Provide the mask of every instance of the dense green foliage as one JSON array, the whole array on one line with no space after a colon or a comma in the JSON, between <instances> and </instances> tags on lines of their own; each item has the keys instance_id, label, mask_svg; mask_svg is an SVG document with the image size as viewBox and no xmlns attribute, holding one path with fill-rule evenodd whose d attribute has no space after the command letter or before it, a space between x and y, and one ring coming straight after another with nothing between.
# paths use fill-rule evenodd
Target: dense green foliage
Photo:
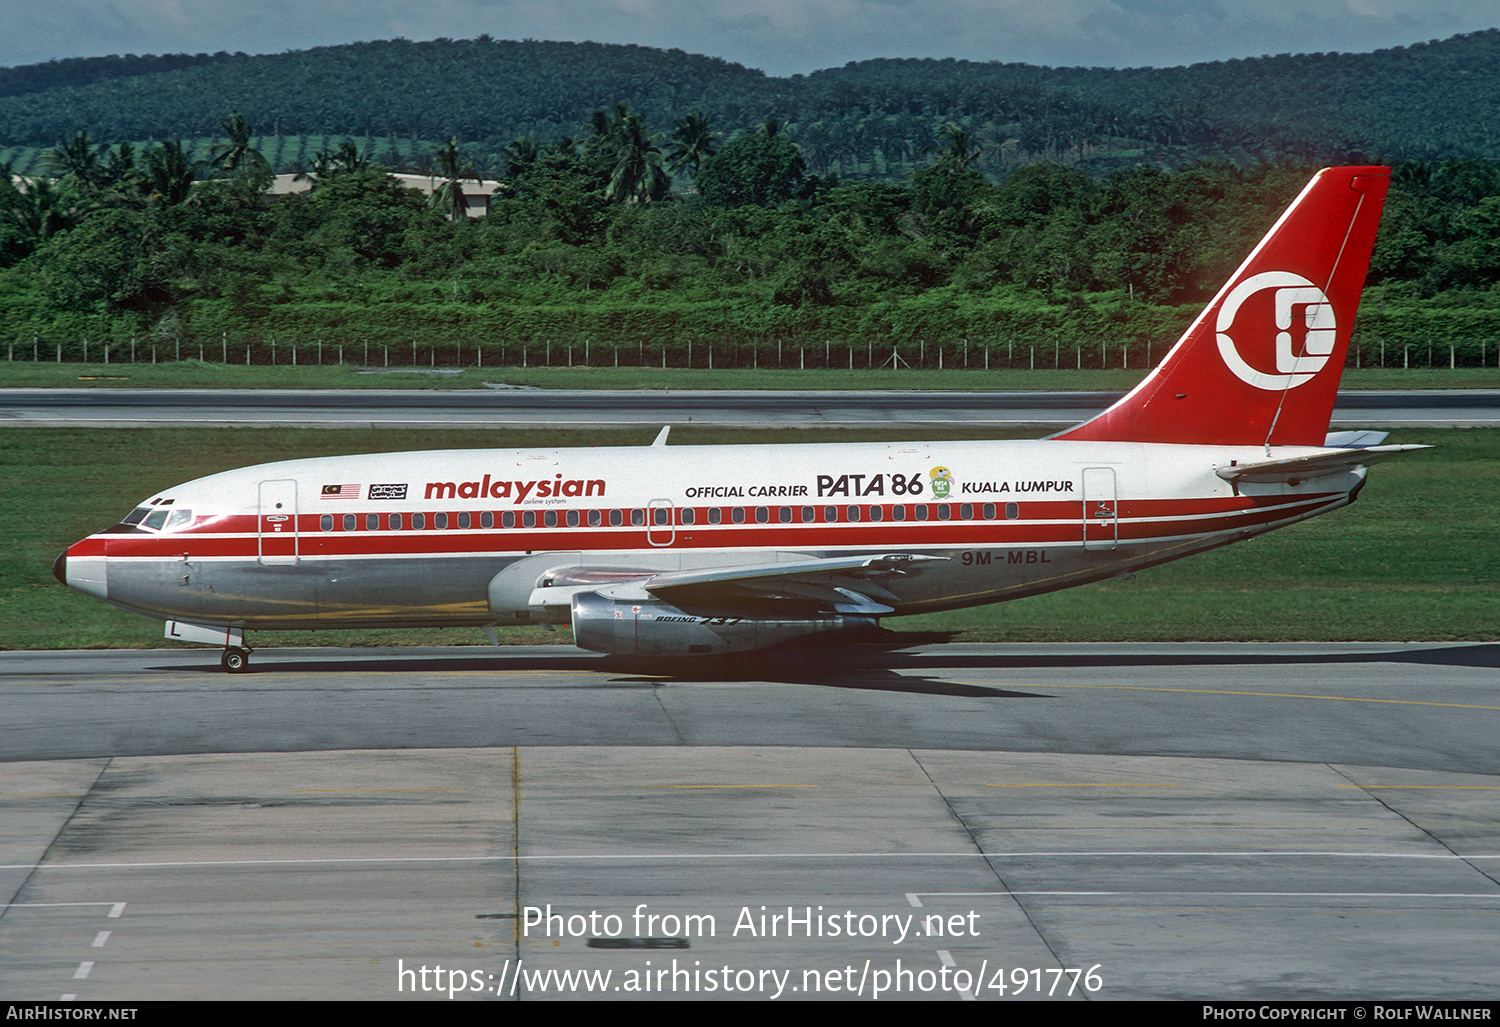
<instances>
[{"instance_id":1,"label":"dense green foliage","mask_svg":"<svg viewBox=\"0 0 1500 1027\"><path fill-rule=\"evenodd\" d=\"M1143 366L1170 342L1303 185L1316 163L1263 156L1314 151L1294 141L1301 130L1346 151L1379 141L1356 125L1371 97L1430 67L1455 77L1434 91L1422 132L1451 134L1453 146L1408 137L1393 149L1467 151L1495 105L1449 117L1442 98L1494 90L1500 31L1376 54L1282 57L1150 72L889 60L779 81L714 59L592 44L394 41L259 58L218 54L165 73L124 59L88 71L100 80L0 98L0 132L24 107L57 143L34 154L35 175L0 175L0 334L79 359L87 345L213 343L260 363L320 342L398 347L400 362L462 362L465 347L506 348L508 362L546 360L553 344L622 347L630 363L681 365L717 353L720 366L758 365L762 347L794 345L816 365L954 364L978 344L1009 366ZM1495 363L1500 342L1500 167L1482 159L1400 161L1376 250L1352 360L1362 363ZM303 161L312 189L269 204L263 198L277 159L261 151L265 122L365 137L326 137ZM1237 84L1205 120L1152 121L1151 111L1189 96L1216 76ZM484 166L504 180L485 218L466 217L465 188ZM423 156L434 184L430 197L404 187L381 166ZM529 81L479 102L462 90L514 79L525 69ZM204 122L203 103L232 91L245 105ZM581 112L576 103L609 84L623 100ZM1279 106L1315 95L1309 121L1279 117ZM166 128L201 133L192 140L128 143ZM1088 122L1076 132L1043 126L1048 110ZM420 72L431 89L376 88ZM1229 145L1225 117L1247 131L1254 145ZM95 106L92 90L108 88L125 99ZM1179 164L1196 152L1237 158ZM444 144L412 142L440 130Z\"/></svg>"},{"instance_id":2,"label":"dense green foliage","mask_svg":"<svg viewBox=\"0 0 1500 1027\"><path fill-rule=\"evenodd\" d=\"M1010 366L1140 366L1160 353L1306 181L1308 167L1199 165L1173 173L1142 167L1098 182L1058 164L1024 165L996 184L963 163L961 146L938 154L906 183L842 182L803 175L794 141L783 133L747 130L702 160L703 193L677 199L665 194L660 140L641 134L627 109L601 119L600 132L581 145L566 141L516 155L509 186L484 219L453 218L445 188L458 188L463 170L448 154L452 179L427 199L376 168L331 164L312 190L265 205L257 172L192 184L197 164L176 144L160 144L119 179L77 172L0 191L0 316L11 340L47 339L78 360L88 338L122 352L135 339L253 349L256 363L272 359L269 345L353 344L395 346L403 362L457 362L482 344L499 360L539 362L552 344L624 345L627 363L684 363L693 341L719 346L719 367L759 363L758 347L787 344L813 348L813 365L867 366L903 343L905 362L954 365L976 343ZM1500 169L1479 162L1399 167L1360 325L1361 362L1434 361L1433 340L1461 363L1495 362L1500 329Z\"/></svg>"}]
</instances>

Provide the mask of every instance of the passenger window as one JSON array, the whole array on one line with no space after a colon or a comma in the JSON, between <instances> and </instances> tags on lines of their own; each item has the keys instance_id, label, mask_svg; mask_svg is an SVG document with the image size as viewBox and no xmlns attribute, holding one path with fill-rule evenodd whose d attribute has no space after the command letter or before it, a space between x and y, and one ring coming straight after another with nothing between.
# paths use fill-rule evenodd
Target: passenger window
<instances>
[{"instance_id":1,"label":"passenger window","mask_svg":"<svg viewBox=\"0 0 1500 1027\"><path fill-rule=\"evenodd\" d=\"M569 527L577 527L579 524L579 511L575 510L568 510L566 513L566 522Z\"/></svg>"},{"instance_id":2,"label":"passenger window","mask_svg":"<svg viewBox=\"0 0 1500 1027\"><path fill-rule=\"evenodd\" d=\"M556 527L558 522L557 519L557 512L554 510L544 511L544 526L549 527Z\"/></svg>"},{"instance_id":3,"label":"passenger window","mask_svg":"<svg viewBox=\"0 0 1500 1027\"><path fill-rule=\"evenodd\" d=\"M379 514L366 514L366 531L372 531L379 530Z\"/></svg>"},{"instance_id":4,"label":"passenger window","mask_svg":"<svg viewBox=\"0 0 1500 1027\"><path fill-rule=\"evenodd\" d=\"M618 509L614 509L609 512L609 524L616 527L623 525L623 512Z\"/></svg>"},{"instance_id":5,"label":"passenger window","mask_svg":"<svg viewBox=\"0 0 1500 1027\"><path fill-rule=\"evenodd\" d=\"M685 525L691 525L695 523L695 509L690 507L681 509L681 522Z\"/></svg>"},{"instance_id":6,"label":"passenger window","mask_svg":"<svg viewBox=\"0 0 1500 1027\"><path fill-rule=\"evenodd\" d=\"M588 512L588 522L590 526L597 527L601 525L602 521L602 512L596 509Z\"/></svg>"},{"instance_id":7,"label":"passenger window","mask_svg":"<svg viewBox=\"0 0 1500 1027\"><path fill-rule=\"evenodd\" d=\"M342 521L342 526L344 531L356 531L358 520L356 515L352 514L344 514Z\"/></svg>"},{"instance_id":8,"label":"passenger window","mask_svg":"<svg viewBox=\"0 0 1500 1027\"><path fill-rule=\"evenodd\" d=\"M919 521L925 521L929 519L929 508L927 504L918 504L914 507L915 519ZM940 512L939 517L941 514L942 506L939 507Z\"/></svg>"},{"instance_id":9,"label":"passenger window","mask_svg":"<svg viewBox=\"0 0 1500 1027\"><path fill-rule=\"evenodd\" d=\"M448 514L441 512L434 515L434 527L438 530L445 530L448 526Z\"/></svg>"},{"instance_id":10,"label":"passenger window","mask_svg":"<svg viewBox=\"0 0 1500 1027\"><path fill-rule=\"evenodd\" d=\"M967 520L973 519L973 504L962 504L960 507L960 519Z\"/></svg>"},{"instance_id":11,"label":"passenger window","mask_svg":"<svg viewBox=\"0 0 1500 1027\"><path fill-rule=\"evenodd\" d=\"M708 508L708 522L711 524L719 524L722 520L722 509L716 508Z\"/></svg>"},{"instance_id":12,"label":"passenger window","mask_svg":"<svg viewBox=\"0 0 1500 1027\"><path fill-rule=\"evenodd\" d=\"M1006 519L1019 519L1019 507L1017 503L1006 503L1005 512Z\"/></svg>"},{"instance_id":13,"label":"passenger window","mask_svg":"<svg viewBox=\"0 0 1500 1027\"><path fill-rule=\"evenodd\" d=\"M333 530L334 522L333 515L329 514L320 515L320 530L326 532Z\"/></svg>"},{"instance_id":14,"label":"passenger window","mask_svg":"<svg viewBox=\"0 0 1500 1027\"><path fill-rule=\"evenodd\" d=\"M734 507L731 511L731 518L732 522L737 524L745 522L745 509L742 507Z\"/></svg>"},{"instance_id":15,"label":"passenger window","mask_svg":"<svg viewBox=\"0 0 1500 1027\"><path fill-rule=\"evenodd\" d=\"M655 524L660 526L670 524L670 512L669 508L659 507L654 509L654 514L653 519Z\"/></svg>"},{"instance_id":16,"label":"passenger window","mask_svg":"<svg viewBox=\"0 0 1500 1027\"><path fill-rule=\"evenodd\" d=\"M778 508L778 520L782 523L789 523L793 520L792 509L784 506Z\"/></svg>"},{"instance_id":17,"label":"passenger window","mask_svg":"<svg viewBox=\"0 0 1500 1027\"><path fill-rule=\"evenodd\" d=\"M631 524L634 526L643 526L645 523L645 514L643 510L639 509L635 509L631 511Z\"/></svg>"},{"instance_id":18,"label":"passenger window","mask_svg":"<svg viewBox=\"0 0 1500 1027\"><path fill-rule=\"evenodd\" d=\"M985 503L982 508L982 515L984 519L995 519L996 509L994 504L990 503Z\"/></svg>"},{"instance_id":19,"label":"passenger window","mask_svg":"<svg viewBox=\"0 0 1500 1027\"><path fill-rule=\"evenodd\" d=\"M757 523L767 523L769 520L769 508L762 506L755 508L755 518Z\"/></svg>"},{"instance_id":20,"label":"passenger window","mask_svg":"<svg viewBox=\"0 0 1500 1027\"><path fill-rule=\"evenodd\" d=\"M881 506L877 505L873 505L869 510L869 519L873 522L877 522L883 520L883 510Z\"/></svg>"},{"instance_id":21,"label":"passenger window","mask_svg":"<svg viewBox=\"0 0 1500 1027\"><path fill-rule=\"evenodd\" d=\"M471 514L468 512L459 512L457 523L459 529L467 529L471 527Z\"/></svg>"},{"instance_id":22,"label":"passenger window","mask_svg":"<svg viewBox=\"0 0 1500 1027\"><path fill-rule=\"evenodd\" d=\"M860 508L856 506L848 506L846 512L846 517L849 522L856 522L860 521Z\"/></svg>"},{"instance_id":23,"label":"passenger window","mask_svg":"<svg viewBox=\"0 0 1500 1027\"><path fill-rule=\"evenodd\" d=\"M494 515L492 511L482 511L480 517L480 526L484 529L492 529L494 526Z\"/></svg>"},{"instance_id":24,"label":"passenger window","mask_svg":"<svg viewBox=\"0 0 1500 1027\"><path fill-rule=\"evenodd\" d=\"M904 521L906 518L906 507L903 503L892 506L892 518L896 521Z\"/></svg>"},{"instance_id":25,"label":"passenger window","mask_svg":"<svg viewBox=\"0 0 1500 1027\"><path fill-rule=\"evenodd\" d=\"M535 526L535 511L523 511L521 519L522 527L527 528L531 528Z\"/></svg>"},{"instance_id":26,"label":"passenger window","mask_svg":"<svg viewBox=\"0 0 1500 1027\"><path fill-rule=\"evenodd\" d=\"M824 510L824 522L836 522L838 518L837 506L827 506Z\"/></svg>"},{"instance_id":27,"label":"passenger window","mask_svg":"<svg viewBox=\"0 0 1500 1027\"><path fill-rule=\"evenodd\" d=\"M938 516L940 520L947 520L951 519L951 506L948 504L939 504L938 509Z\"/></svg>"},{"instance_id":28,"label":"passenger window","mask_svg":"<svg viewBox=\"0 0 1500 1027\"><path fill-rule=\"evenodd\" d=\"M815 519L815 511L813 507L808 506L802 508L802 521L805 523L812 523Z\"/></svg>"},{"instance_id":29,"label":"passenger window","mask_svg":"<svg viewBox=\"0 0 1500 1027\"><path fill-rule=\"evenodd\" d=\"M508 511L502 513L502 527L509 529L515 527L516 520L514 512Z\"/></svg>"},{"instance_id":30,"label":"passenger window","mask_svg":"<svg viewBox=\"0 0 1500 1027\"><path fill-rule=\"evenodd\" d=\"M412 515L412 528L415 530L421 530L425 528L426 524L426 518L424 513L417 512Z\"/></svg>"},{"instance_id":31,"label":"passenger window","mask_svg":"<svg viewBox=\"0 0 1500 1027\"><path fill-rule=\"evenodd\" d=\"M395 531L402 530L402 515L397 513L389 514L388 523L389 529Z\"/></svg>"}]
</instances>

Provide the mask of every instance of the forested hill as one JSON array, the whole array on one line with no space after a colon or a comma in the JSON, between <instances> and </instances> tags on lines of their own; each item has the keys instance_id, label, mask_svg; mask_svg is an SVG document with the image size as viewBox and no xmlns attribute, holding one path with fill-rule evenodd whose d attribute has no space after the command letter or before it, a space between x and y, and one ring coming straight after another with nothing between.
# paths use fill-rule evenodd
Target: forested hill
<instances>
[{"instance_id":1,"label":"forested hill","mask_svg":"<svg viewBox=\"0 0 1500 1027\"><path fill-rule=\"evenodd\" d=\"M307 135L369 139L376 154L410 152L409 142L459 138L468 156L484 167L513 140L531 133L543 144L561 135L576 136L592 111L625 101L658 131L693 112L705 113L714 129L725 133L776 118L799 143L812 171L896 178L923 160L924 151L944 125L956 123L984 145L989 168L1050 158L1098 172L1141 161L1174 164L1205 158L1246 162L1293 157L1314 161L1500 156L1500 29L1443 40L1363 54L1281 55L1163 69L1055 68L948 60L876 60L791 78L776 78L721 59L635 46L492 40L382 41L261 56L230 54L107 58L0 69L0 146L53 146L83 130L99 141L214 138L226 113L240 110L261 137Z\"/></svg>"}]
</instances>

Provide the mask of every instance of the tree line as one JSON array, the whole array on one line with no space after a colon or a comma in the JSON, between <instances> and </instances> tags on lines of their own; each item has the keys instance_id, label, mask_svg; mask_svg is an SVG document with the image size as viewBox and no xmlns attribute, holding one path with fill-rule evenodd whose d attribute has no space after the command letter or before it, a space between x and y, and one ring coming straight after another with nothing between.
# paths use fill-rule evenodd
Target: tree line
<instances>
[{"instance_id":1,"label":"tree line","mask_svg":"<svg viewBox=\"0 0 1500 1027\"><path fill-rule=\"evenodd\" d=\"M954 123L929 137L916 169L897 182L815 173L793 128L768 116L726 130L704 111L681 112L664 132L623 101L552 137L517 136L500 149L501 186L485 218L468 218L465 194L477 170L455 138L429 149L437 187L430 197L404 187L352 140L321 151L306 174L308 191L267 202L271 165L255 150L252 123L239 112L220 119L220 141L200 153L178 142L103 144L81 130L46 153L46 177L0 176L0 320L14 339L103 340L152 339L238 345L272 339L407 346L415 339L495 345L590 341L632 348L710 342L725 348L781 340L817 349L894 342L937 348L971 342L1061 354L1068 347L1103 363L1158 354L1245 255L1314 170L1304 162L1197 163L1176 171L1141 165L1097 179L1054 161L995 170L983 162L990 144ZM1485 161L1453 160L1399 163L1378 240L1362 322L1364 337L1395 347L1457 340L1466 361L1494 351L1500 323L1500 167Z\"/></svg>"},{"instance_id":2,"label":"tree line","mask_svg":"<svg viewBox=\"0 0 1500 1027\"><path fill-rule=\"evenodd\" d=\"M136 142L215 135L226 96L267 136L280 160L291 137L371 138L380 161L454 137L477 168L494 173L513 138L571 135L603 98L623 99L651 130L668 132L684 111L699 111L717 125L745 125L773 116L796 138L813 173L899 181L923 165L930 140L951 122L984 143L983 166L993 174L1040 159L1079 166L1096 177L1144 162L1177 167L1200 160L1346 162L1352 160L1478 158L1500 153L1500 29L1365 54L1286 54L1165 69L1047 68L1012 63L914 59L866 61L781 79L718 58L635 46L489 39L371 42L269 55L214 54L100 58L0 70L0 146L49 147L81 130L96 138Z\"/></svg>"}]
</instances>

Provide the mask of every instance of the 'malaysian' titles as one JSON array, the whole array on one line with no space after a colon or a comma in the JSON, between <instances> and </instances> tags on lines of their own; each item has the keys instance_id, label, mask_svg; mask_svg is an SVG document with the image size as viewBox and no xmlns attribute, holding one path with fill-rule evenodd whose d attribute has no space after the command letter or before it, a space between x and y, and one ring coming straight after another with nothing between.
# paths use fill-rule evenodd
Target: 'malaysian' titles
<instances>
[{"instance_id":1,"label":"'malaysian' titles","mask_svg":"<svg viewBox=\"0 0 1500 1027\"><path fill-rule=\"evenodd\" d=\"M424 499L510 499L513 505L520 505L529 498L574 497L605 496L607 483L601 479L564 479L560 473L550 480L546 479L526 481L494 480L487 473L482 480L463 482L428 482L425 486Z\"/></svg>"}]
</instances>

